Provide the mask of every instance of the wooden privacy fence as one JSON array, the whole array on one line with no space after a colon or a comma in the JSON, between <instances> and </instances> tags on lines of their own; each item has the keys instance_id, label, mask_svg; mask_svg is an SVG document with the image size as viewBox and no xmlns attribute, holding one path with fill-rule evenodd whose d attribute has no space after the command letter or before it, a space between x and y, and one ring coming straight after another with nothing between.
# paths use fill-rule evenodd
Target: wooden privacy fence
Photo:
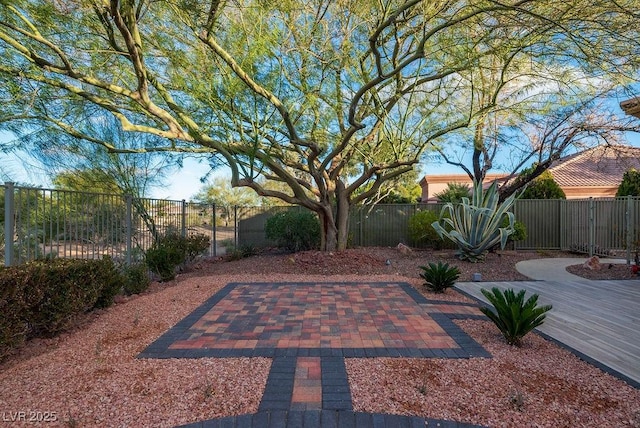
<instances>
[{"instance_id":1,"label":"wooden privacy fence","mask_svg":"<svg viewBox=\"0 0 640 428\"><path fill-rule=\"evenodd\" d=\"M273 246L273 242L266 239L264 229L268 218L284 210L304 210L299 207L260 207L220 206L180 201L140 198L128 196L23 187L6 182L0 192L0 257L5 265L19 264L40 257L93 258L107 255L127 262L142 257L144 251L152 245L154 237L172 232L184 235L196 233L209 236L211 240L209 255L220 255L233 246ZM528 237L524 240L513 244L516 250L565 250L588 254L632 258L640 243L640 197L580 200L517 200L513 209L516 219L525 224ZM420 210L440 212L441 204L391 204L352 207L349 225L349 246L394 246L400 243L410 244L408 220Z\"/></svg>"},{"instance_id":2,"label":"wooden privacy fence","mask_svg":"<svg viewBox=\"0 0 640 428\"><path fill-rule=\"evenodd\" d=\"M516 249L555 249L585 253L592 255L609 255L630 257L632 252L640 246L640 197L625 197L621 198L606 198L575 200L517 200L513 211L517 219L527 225L528 239L516 243Z\"/></svg>"},{"instance_id":3,"label":"wooden privacy fence","mask_svg":"<svg viewBox=\"0 0 640 428\"><path fill-rule=\"evenodd\" d=\"M557 250L572 251L592 255L624 257L628 260L640 243L640 198L633 197L606 198L579 200L517 200L513 209L516 219L526 226L528 236L525 240L513 243L513 248L517 250ZM431 210L439 213L442 206L438 204L382 204L371 207L360 206L352 208L350 221L349 242L350 246L394 246L401 243L410 244L408 229L409 219L419 210ZM238 245L265 246L273 244L264 237L264 225L267 219L276 212L285 209L301 209L297 208L276 207L278 208L255 208L244 211L237 224Z\"/></svg>"}]
</instances>

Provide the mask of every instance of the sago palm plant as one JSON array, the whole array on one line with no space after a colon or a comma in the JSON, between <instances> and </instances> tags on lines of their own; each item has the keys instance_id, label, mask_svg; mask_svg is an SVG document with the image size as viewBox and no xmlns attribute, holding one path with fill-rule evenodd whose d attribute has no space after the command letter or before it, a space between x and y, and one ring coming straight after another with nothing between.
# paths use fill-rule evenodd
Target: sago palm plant
<instances>
[{"instance_id":1,"label":"sago palm plant","mask_svg":"<svg viewBox=\"0 0 640 428\"><path fill-rule=\"evenodd\" d=\"M495 312L487 307L480 308L481 312L485 314L498 328L505 338L508 344L517 346L521 346L521 342L523 337L532 330L543 323L547 312L552 309L552 305L538 306L538 295L534 294L525 301L525 290L521 290L516 294L513 289L508 289L503 292L498 287L493 287L491 291L485 289L481 289L482 293L494 307Z\"/></svg>"},{"instance_id":2,"label":"sago palm plant","mask_svg":"<svg viewBox=\"0 0 640 428\"><path fill-rule=\"evenodd\" d=\"M499 204L499 194L495 182L484 192L481 183L474 183L472 199L466 197L462 198L462 202L458 204L448 203L442 208L439 220L431 224L441 238L447 237L458 246L458 255L460 259L475 262L482 260L490 249L499 244L502 250L507 242L509 237L514 231L515 216L509 210L515 201L516 195L512 195L503 202ZM507 219L507 226L503 226L504 219Z\"/></svg>"},{"instance_id":3,"label":"sago palm plant","mask_svg":"<svg viewBox=\"0 0 640 428\"><path fill-rule=\"evenodd\" d=\"M425 280L424 286L428 289L436 293L443 293L448 288L452 287L460 275L460 271L456 266L450 267L448 263L437 262L439 263L437 265L431 262L426 266L419 266L423 271L419 276Z\"/></svg>"}]
</instances>

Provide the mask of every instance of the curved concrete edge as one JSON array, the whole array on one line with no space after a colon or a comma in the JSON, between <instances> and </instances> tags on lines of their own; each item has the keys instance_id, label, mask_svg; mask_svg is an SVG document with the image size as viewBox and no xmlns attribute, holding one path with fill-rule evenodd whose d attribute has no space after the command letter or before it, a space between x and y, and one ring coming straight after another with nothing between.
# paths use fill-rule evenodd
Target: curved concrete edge
<instances>
[{"instance_id":1,"label":"curved concrete edge","mask_svg":"<svg viewBox=\"0 0 640 428\"><path fill-rule=\"evenodd\" d=\"M516 263L515 267L518 272L534 280L553 281L560 281L564 280L573 281L588 281L590 280L570 273L565 268L572 265L582 264L590 258L587 257L578 257L574 258L557 258L535 259L521 261ZM619 264L626 263L626 259L615 259L605 258L600 260L600 264Z\"/></svg>"}]
</instances>

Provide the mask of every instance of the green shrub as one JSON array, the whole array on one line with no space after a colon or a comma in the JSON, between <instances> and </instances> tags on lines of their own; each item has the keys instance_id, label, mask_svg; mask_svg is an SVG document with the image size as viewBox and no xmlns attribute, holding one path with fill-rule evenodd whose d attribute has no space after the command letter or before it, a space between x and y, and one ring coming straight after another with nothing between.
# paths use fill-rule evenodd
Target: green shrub
<instances>
[{"instance_id":1,"label":"green shrub","mask_svg":"<svg viewBox=\"0 0 640 428\"><path fill-rule=\"evenodd\" d=\"M33 279L38 281L41 285L28 290L32 293L30 297L39 302L31 307L28 319L33 336L51 337L70 326L74 317L93 308L98 299L99 293L98 287L92 282L85 283L85 275L92 274L85 269L82 263L76 263L72 260L60 259L56 260L34 262L35 277Z\"/></svg>"},{"instance_id":2,"label":"green shrub","mask_svg":"<svg viewBox=\"0 0 640 428\"><path fill-rule=\"evenodd\" d=\"M129 266L124 266L122 269L122 274L124 279L123 288L124 293L127 295L139 294L147 290L150 284L150 279L147 266L141 263L133 264Z\"/></svg>"},{"instance_id":3,"label":"green shrub","mask_svg":"<svg viewBox=\"0 0 640 428\"><path fill-rule=\"evenodd\" d=\"M35 261L19 266L0 269L0 354L0 358L4 357L13 349L26 340L35 337L51 337L70 327L78 315L98 307L105 307L111 304L115 295L121 290L122 279L111 259L107 257L101 260L77 260L59 259Z\"/></svg>"},{"instance_id":4,"label":"green shrub","mask_svg":"<svg viewBox=\"0 0 640 428\"><path fill-rule=\"evenodd\" d=\"M434 211L428 210L420 210L410 217L408 221L408 230L410 242L412 246L421 247L430 247L436 249L442 249L445 245L445 241L441 238L431 224L439 220L439 214Z\"/></svg>"},{"instance_id":5,"label":"green shrub","mask_svg":"<svg viewBox=\"0 0 640 428\"><path fill-rule=\"evenodd\" d=\"M265 234L268 239L275 241L277 246L294 252L314 249L319 247L320 239L320 225L317 216L310 212L288 211L278 213L267 219L265 226Z\"/></svg>"},{"instance_id":6,"label":"green shrub","mask_svg":"<svg viewBox=\"0 0 640 428\"><path fill-rule=\"evenodd\" d=\"M428 289L436 293L443 293L448 288L452 287L460 275L460 271L456 266L450 267L448 263L437 262L439 263L437 265L431 262L426 266L419 266L423 271L419 276L425 280L424 286Z\"/></svg>"},{"instance_id":7,"label":"green shrub","mask_svg":"<svg viewBox=\"0 0 640 428\"><path fill-rule=\"evenodd\" d=\"M630 169L623 174L623 178L617 190L616 197L631 196L640 196L640 171L634 169Z\"/></svg>"},{"instance_id":8,"label":"green shrub","mask_svg":"<svg viewBox=\"0 0 640 428\"><path fill-rule=\"evenodd\" d=\"M29 322L35 336L41 336L50 337L68 328L76 316L95 308L108 306L113 303L113 298L119 291L122 285L120 276L110 258L106 258L102 260L79 260L57 259L34 262L34 267L36 274L32 279L37 281L41 284L38 288L30 284L35 294L31 297L38 302L30 308Z\"/></svg>"},{"instance_id":9,"label":"green shrub","mask_svg":"<svg viewBox=\"0 0 640 428\"><path fill-rule=\"evenodd\" d=\"M96 302L93 308L105 308L110 306L113 304L115 296L119 294L123 291L123 287L125 280L118 270L113 261L110 257L105 257L101 260L96 260L92 261L92 277L90 280L101 285L98 297Z\"/></svg>"},{"instance_id":10,"label":"green shrub","mask_svg":"<svg viewBox=\"0 0 640 428\"><path fill-rule=\"evenodd\" d=\"M233 239L227 238L219 242L219 245L227 250L229 250L235 248L235 244Z\"/></svg>"},{"instance_id":11,"label":"green shrub","mask_svg":"<svg viewBox=\"0 0 640 428\"><path fill-rule=\"evenodd\" d=\"M176 271L179 266L192 261L199 255L205 252L209 247L210 241L208 237L204 235L192 235L187 237L183 237L177 234L171 233L156 240L153 246L146 251L146 261L147 265L151 271L159 275L161 281L166 281L173 280L176 275Z\"/></svg>"},{"instance_id":12,"label":"green shrub","mask_svg":"<svg viewBox=\"0 0 640 428\"><path fill-rule=\"evenodd\" d=\"M528 235L526 225L522 222L516 220L513 226L514 232L510 235L508 241L513 242L522 241L526 239ZM503 227L507 228L509 224L507 218L503 222Z\"/></svg>"},{"instance_id":13,"label":"green shrub","mask_svg":"<svg viewBox=\"0 0 640 428\"><path fill-rule=\"evenodd\" d=\"M255 246L251 245L244 245L237 248L234 247L227 249L227 255L229 260L238 260L256 255L258 254L258 250Z\"/></svg>"},{"instance_id":14,"label":"green shrub","mask_svg":"<svg viewBox=\"0 0 640 428\"><path fill-rule=\"evenodd\" d=\"M546 316L545 313L552 309L552 305L537 306L538 296L536 293L524 302L525 290L522 290L516 294L513 289L508 289L503 292L498 287L493 287L491 291L485 289L481 289L482 293L494 307L495 312L487 307L479 308L498 328L503 335L509 345L521 346L521 341L524 336L532 330L543 323Z\"/></svg>"},{"instance_id":15,"label":"green shrub","mask_svg":"<svg viewBox=\"0 0 640 428\"><path fill-rule=\"evenodd\" d=\"M524 191L520 196L521 199L566 199L566 195L562 189L557 183L549 170L545 171L529 183Z\"/></svg>"},{"instance_id":16,"label":"green shrub","mask_svg":"<svg viewBox=\"0 0 640 428\"><path fill-rule=\"evenodd\" d=\"M171 240L161 239L146 251L146 261L147 265L151 271L159 275L161 281L166 281L173 280L176 275L176 269L185 259L184 251L180 247L171 244Z\"/></svg>"},{"instance_id":17,"label":"green shrub","mask_svg":"<svg viewBox=\"0 0 640 428\"><path fill-rule=\"evenodd\" d=\"M203 234L194 234L186 237L185 240L185 262L189 263L195 260L199 256L205 253L209 249L210 245L210 238Z\"/></svg>"},{"instance_id":18,"label":"green shrub","mask_svg":"<svg viewBox=\"0 0 640 428\"><path fill-rule=\"evenodd\" d=\"M439 202L446 203L458 203L462 202L462 197L468 197L471 193L471 189L469 185L461 183L448 183L447 188L442 191L433 195Z\"/></svg>"},{"instance_id":19,"label":"green shrub","mask_svg":"<svg viewBox=\"0 0 640 428\"><path fill-rule=\"evenodd\" d=\"M28 325L24 319L24 315L28 310L29 306L24 291L27 287L26 285L29 281L29 270L22 266L9 268L0 268L0 360L6 357L11 350L19 346L27 339Z\"/></svg>"},{"instance_id":20,"label":"green shrub","mask_svg":"<svg viewBox=\"0 0 640 428\"><path fill-rule=\"evenodd\" d=\"M513 233L508 236L508 242L516 242L521 241L527 239L528 235L526 225L522 222L515 220L513 226ZM509 226L509 220L505 217L502 223L501 227L506 228Z\"/></svg>"}]
</instances>

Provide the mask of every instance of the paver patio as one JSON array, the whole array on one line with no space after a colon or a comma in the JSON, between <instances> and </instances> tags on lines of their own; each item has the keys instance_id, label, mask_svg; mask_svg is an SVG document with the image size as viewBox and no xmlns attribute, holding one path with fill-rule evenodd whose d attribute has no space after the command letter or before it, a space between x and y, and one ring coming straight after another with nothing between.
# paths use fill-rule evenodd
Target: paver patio
<instances>
[{"instance_id":1,"label":"paver patio","mask_svg":"<svg viewBox=\"0 0 640 428\"><path fill-rule=\"evenodd\" d=\"M454 323L452 319L483 317L476 305L433 301L427 299L407 283L233 283L226 286L163 335L140 354L140 358L271 357L273 362L258 413L199 422L190 426L367 426L423 426L429 422L444 427L471 426L451 421L436 421L415 417L358 413L353 411L344 359L350 357L384 357L447 358L491 357L485 350Z\"/></svg>"}]
</instances>

